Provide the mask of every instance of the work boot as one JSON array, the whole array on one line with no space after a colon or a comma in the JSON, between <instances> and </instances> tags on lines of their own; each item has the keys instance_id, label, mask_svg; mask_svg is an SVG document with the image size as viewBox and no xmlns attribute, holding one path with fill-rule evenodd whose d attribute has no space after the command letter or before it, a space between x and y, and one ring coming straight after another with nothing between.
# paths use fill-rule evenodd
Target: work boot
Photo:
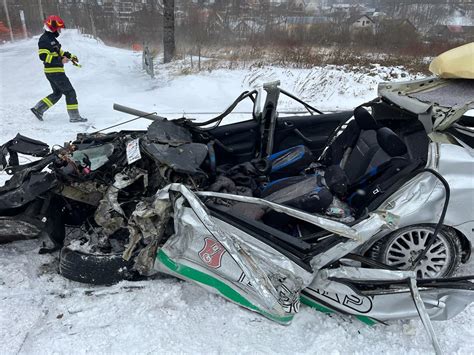
<instances>
[{"instance_id":1,"label":"work boot","mask_svg":"<svg viewBox=\"0 0 474 355\"><path fill-rule=\"evenodd\" d=\"M43 121L43 115L45 111L49 108L47 104L42 100L41 100L32 108L31 109L32 113L41 121Z\"/></svg>"},{"instance_id":2,"label":"work boot","mask_svg":"<svg viewBox=\"0 0 474 355\"><path fill-rule=\"evenodd\" d=\"M87 118L81 117L78 110L68 110L69 118L70 116L69 120L71 123L86 122L88 121Z\"/></svg>"}]
</instances>

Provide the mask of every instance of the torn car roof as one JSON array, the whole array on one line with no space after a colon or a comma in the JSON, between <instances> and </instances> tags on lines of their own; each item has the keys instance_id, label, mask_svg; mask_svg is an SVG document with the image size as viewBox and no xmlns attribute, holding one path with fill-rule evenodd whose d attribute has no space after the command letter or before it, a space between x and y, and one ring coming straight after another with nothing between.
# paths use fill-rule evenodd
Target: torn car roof
<instances>
[{"instance_id":1,"label":"torn car roof","mask_svg":"<svg viewBox=\"0 0 474 355\"><path fill-rule=\"evenodd\" d=\"M434 77L424 79L404 82L392 83L380 83L378 89L378 94L401 108L409 111L417 115L431 114L433 121L433 125L432 130L442 131L448 128L461 117L468 110L474 108L474 80L464 79L441 79Z\"/></svg>"}]
</instances>

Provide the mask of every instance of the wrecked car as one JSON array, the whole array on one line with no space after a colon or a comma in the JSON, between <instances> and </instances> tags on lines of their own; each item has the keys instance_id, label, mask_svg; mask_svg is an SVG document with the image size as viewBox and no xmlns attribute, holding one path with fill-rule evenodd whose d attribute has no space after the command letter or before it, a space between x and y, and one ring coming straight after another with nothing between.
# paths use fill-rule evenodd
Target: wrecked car
<instances>
[{"instance_id":1,"label":"wrecked car","mask_svg":"<svg viewBox=\"0 0 474 355\"><path fill-rule=\"evenodd\" d=\"M115 108L153 121L146 131L80 134L70 143L50 149L44 143L19 135L1 147L0 162L11 178L0 190L0 238L5 241L34 237L47 232L54 244L40 252L60 250L60 273L71 280L95 284L106 284L163 273L194 282L238 304L283 324L288 324L298 311L301 302L326 312L335 311L354 315L367 323L420 316L435 346L439 350L430 320L445 320L462 311L474 298L472 277L453 277L456 268L470 257L474 234L473 129L472 118L463 114L473 107L474 86L472 81L452 81L431 78L413 82L380 85L378 98L351 111L323 113L279 87L279 82L265 84L262 90L245 91L223 114L204 122L183 118L173 120L123 107ZM227 125L221 124L237 105L248 98L254 102L254 110L248 120ZM279 115L278 108L279 96L286 96L304 106L307 114ZM23 165L18 163L18 153L36 156L39 160ZM458 93L455 98L445 93Z\"/></svg>"}]
</instances>

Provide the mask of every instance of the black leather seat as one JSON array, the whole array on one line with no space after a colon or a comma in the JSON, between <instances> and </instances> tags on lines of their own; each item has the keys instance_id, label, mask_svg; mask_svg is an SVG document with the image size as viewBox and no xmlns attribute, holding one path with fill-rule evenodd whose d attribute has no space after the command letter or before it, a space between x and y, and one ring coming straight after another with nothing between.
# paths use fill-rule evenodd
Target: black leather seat
<instances>
[{"instance_id":1,"label":"black leather seat","mask_svg":"<svg viewBox=\"0 0 474 355\"><path fill-rule=\"evenodd\" d=\"M378 133L381 128L370 113L364 107L357 107L354 111L354 120L350 121L344 131L332 141L320 161L326 166L338 165L345 173L351 185L375 166L379 165L385 161L390 160L390 154L380 147L382 143L378 137ZM400 155L406 154L406 146L404 150L395 152ZM395 139L396 135L393 131L391 141ZM390 129L384 128L384 136ZM403 142L399 142L404 146Z\"/></svg>"},{"instance_id":2,"label":"black leather seat","mask_svg":"<svg viewBox=\"0 0 474 355\"><path fill-rule=\"evenodd\" d=\"M296 207L311 212L322 212L328 208L332 202L334 195L348 202L352 206L356 208L362 207L361 200L364 196L357 195L363 186L376 183L377 178L386 178L391 171L395 173L408 164L406 144L388 127L380 127L370 113L362 107L358 107L354 112L354 120L350 122L344 131L330 144L321 161L325 165L315 174L286 178L272 184L271 189L272 193L262 195L268 200Z\"/></svg>"}]
</instances>

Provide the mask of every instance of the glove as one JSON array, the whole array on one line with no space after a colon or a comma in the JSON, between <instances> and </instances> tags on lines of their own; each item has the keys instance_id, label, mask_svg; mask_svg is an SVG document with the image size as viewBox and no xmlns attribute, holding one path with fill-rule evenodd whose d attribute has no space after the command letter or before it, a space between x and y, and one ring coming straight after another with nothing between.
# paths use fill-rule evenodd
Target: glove
<instances>
[{"instance_id":1,"label":"glove","mask_svg":"<svg viewBox=\"0 0 474 355\"><path fill-rule=\"evenodd\" d=\"M68 58L70 60L74 62L79 62L79 60L77 56L66 51L67 52L64 52L63 56Z\"/></svg>"}]
</instances>

